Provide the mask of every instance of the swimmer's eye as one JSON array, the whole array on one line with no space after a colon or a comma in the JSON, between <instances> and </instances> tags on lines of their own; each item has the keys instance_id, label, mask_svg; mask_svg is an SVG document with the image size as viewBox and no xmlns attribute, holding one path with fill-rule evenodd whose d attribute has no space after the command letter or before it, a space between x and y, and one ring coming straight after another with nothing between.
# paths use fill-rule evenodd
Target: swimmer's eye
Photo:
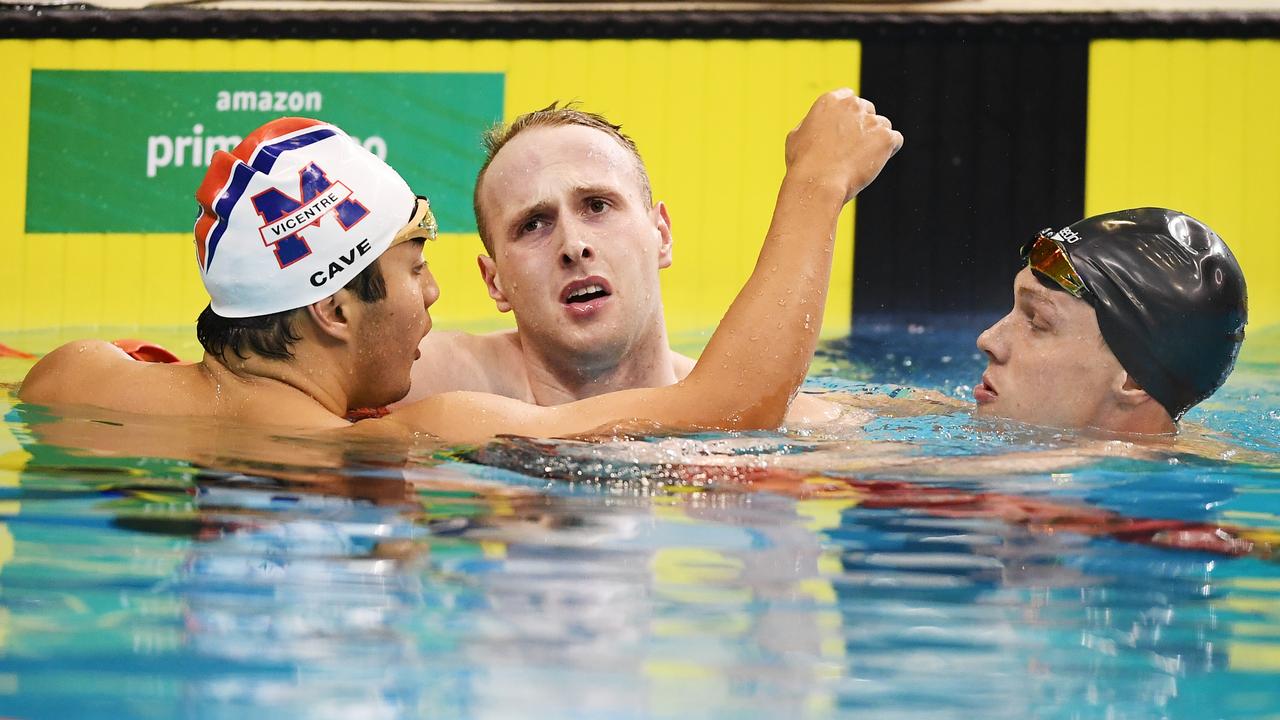
<instances>
[{"instance_id":1,"label":"swimmer's eye","mask_svg":"<svg viewBox=\"0 0 1280 720\"><path fill-rule=\"evenodd\" d=\"M546 224L545 220L539 216L528 220L521 224L517 230L517 236L519 236L535 232L545 226Z\"/></svg>"},{"instance_id":2,"label":"swimmer's eye","mask_svg":"<svg viewBox=\"0 0 1280 720\"><path fill-rule=\"evenodd\" d=\"M599 197L593 197L586 200L586 206L589 212L593 214L599 214L604 212L611 205L606 199Z\"/></svg>"}]
</instances>

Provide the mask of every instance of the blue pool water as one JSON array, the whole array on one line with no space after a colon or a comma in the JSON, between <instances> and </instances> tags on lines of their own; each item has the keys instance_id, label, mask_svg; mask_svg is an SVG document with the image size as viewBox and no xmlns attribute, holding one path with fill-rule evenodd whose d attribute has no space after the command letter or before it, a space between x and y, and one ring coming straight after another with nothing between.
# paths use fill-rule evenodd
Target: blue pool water
<instances>
[{"instance_id":1,"label":"blue pool water","mask_svg":"<svg viewBox=\"0 0 1280 720\"><path fill-rule=\"evenodd\" d=\"M1083 718L1280 718L1280 565L1265 543L1280 536L1280 393L1276 384L1277 336L1259 332L1224 391L1190 416L1185 447L1144 452L1123 442L975 419L962 410L915 415L893 410L862 428L624 440L602 443L506 441L475 449L321 442L205 423L159 423L84 409L53 414L4 399L8 413L0 443L0 717L634 718L667 717ZM941 321L935 326L873 326L823 349L815 385L868 396L899 392L888 384L913 383L961 396L983 368L968 325ZM1199 549L1186 539L1219 528L1257 541L1243 556ZM28 363L4 360L0 380L17 380ZM1096 455L1082 465L1066 466L1074 453Z\"/></svg>"}]
</instances>

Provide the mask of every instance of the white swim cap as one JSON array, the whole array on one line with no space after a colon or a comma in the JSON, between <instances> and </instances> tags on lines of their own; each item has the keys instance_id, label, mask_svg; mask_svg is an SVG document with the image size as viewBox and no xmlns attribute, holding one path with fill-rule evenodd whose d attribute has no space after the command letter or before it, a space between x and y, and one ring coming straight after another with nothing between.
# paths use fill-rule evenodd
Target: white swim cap
<instances>
[{"instance_id":1,"label":"white swim cap","mask_svg":"<svg viewBox=\"0 0 1280 720\"><path fill-rule=\"evenodd\" d=\"M227 318L254 317L303 307L333 295L395 243L414 237L434 237L434 220L425 199L418 199L398 173L335 126L304 118L282 118L261 126L230 152L217 151L196 195L201 211L194 228L197 256L213 312ZM400 232L415 222L418 233Z\"/></svg>"}]
</instances>

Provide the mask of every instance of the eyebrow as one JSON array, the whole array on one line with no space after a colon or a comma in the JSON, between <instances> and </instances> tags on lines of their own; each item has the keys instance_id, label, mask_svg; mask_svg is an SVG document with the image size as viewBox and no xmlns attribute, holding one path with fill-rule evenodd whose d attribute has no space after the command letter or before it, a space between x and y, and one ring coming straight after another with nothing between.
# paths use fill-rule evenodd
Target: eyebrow
<instances>
[{"instance_id":1,"label":"eyebrow","mask_svg":"<svg viewBox=\"0 0 1280 720\"><path fill-rule=\"evenodd\" d=\"M1055 292L1048 288L1036 286L1022 286L1017 289L1016 293L1025 300L1032 303L1049 308L1056 314L1060 312L1060 309L1054 301Z\"/></svg>"},{"instance_id":2,"label":"eyebrow","mask_svg":"<svg viewBox=\"0 0 1280 720\"><path fill-rule=\"evenodd\" d=\"M594 196L599 195L622 196L622 192L615 188L597 185L579 185L574 187L574 193L579 196L584 195L589 195Z\"/></svg>"},{"instance_id":3,"label":"eyebrow","mask_svg":"<svg viewBox=\"0 0 1280 720\"><path fill-rule=\"evenodd\" d=\"M553 212L555 208L555 202L548 200L542 200L521 209L515 213L507 227L509 234L512 234L528 219L535 216L549 214Z\"/></svg>"},{"instance_id":4,"label":"eyebrow","mask_svg":"<svg viewBox=\"0 0 1280 720\"><path fill-rule=\"evenodd\" d=\"M531 217L555 213L557 202L550 200L541 200L517 212L508 228L508 232L514 232L526 220ZM614 198L624 198L624 193L615 188L599 185L576 185L573 189L574 196L608 196Z\"/></svg>"}]
</instances>

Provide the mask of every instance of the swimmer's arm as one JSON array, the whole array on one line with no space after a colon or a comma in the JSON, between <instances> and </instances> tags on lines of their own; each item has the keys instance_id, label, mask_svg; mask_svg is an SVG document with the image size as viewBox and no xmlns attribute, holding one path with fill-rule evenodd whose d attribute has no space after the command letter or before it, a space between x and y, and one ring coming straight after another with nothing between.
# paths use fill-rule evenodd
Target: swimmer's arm
<instances>
[{"instance_id":1,"label":"swimmer's arm","mask_svg":"<svg viewBox=\"0 0 1280 720\"><path fill-rule=\"evenodd\" d=\"M803 379L816 346L829 279L836 221L842 205L873 180L903 140L867 102L844 90L822 96L787 141L787 169L769 230L752 276L729 309L689 377L670 387L633 389L552 407L537 407L509 399L474 393L453 393L426 399L395 411L383 421L453 441L478 441L500 434L566 436L630 427L753 429L776 428L782 422L792 398Z\"/></svg>"},{"instance_id":2,"label":"swimmer's arm","mask_svg":"<svg viewBox=\"0 0 1280 720\"><path fill-rule=\"evenodd\" d=\"M938 414L947 414L962 410L972 409L973 405L935 390L906 387L901 387L890 393L877 392L870 394L834 392L823 395L826 401L844 406L872 412L879 416L898 417L909 417Z\"/></svg>"},{"instance_id":3,"label":"swimmer's arm","mask_svg":"<svg viewBox=\"0 0 1280 720\"><path fill-rule=\"evenodd\" d=\"M800 426L831 423L841 419L846 414L840 405L824 399L823 395L801 392L794 398L786 415L786 425L791 426ZM858 420L866 419L859 416Z\"/></svg>"}]
</instances>

